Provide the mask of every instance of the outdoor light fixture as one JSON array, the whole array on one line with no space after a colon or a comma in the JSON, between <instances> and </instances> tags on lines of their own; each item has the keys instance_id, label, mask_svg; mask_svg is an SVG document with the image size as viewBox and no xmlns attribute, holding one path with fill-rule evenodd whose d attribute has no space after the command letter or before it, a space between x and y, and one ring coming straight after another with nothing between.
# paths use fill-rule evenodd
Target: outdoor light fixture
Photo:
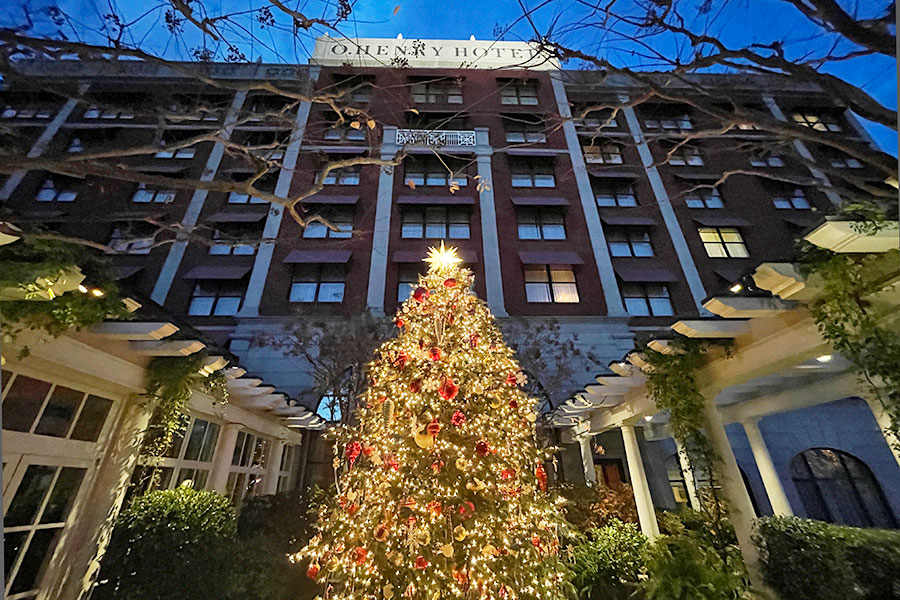
<instances>
[{"instance_id":1,"label":"outdoor light fixture","mask_svg":"<svg viewBox=\"0 0 900 600\"><path fill-rule=\"evenodd\" d=\"M85 294L88 292L88 288L82 284L80 284L77 289L82 293Z\"/></svg>"},{"instance_id":2,"label":"outdoor light fixture","mask_svg":"<svg viewBox=\"0 0 900 600\"><path fill-rule=\"evenodd\" d=\"M818 357L815 359L820 363L826 363L830 362L833 358L834 357L830 354L826 354Z\"/></svg>"},{"instance_id":3,"label":"outdoor light fixture","mask_svg":"<svg viewBox=\"0 0 900 600\"><path fill-rule=\"evenodd\" d=\"M743 285L740 283L734 283L729 289L732 293L736 293L740 292L743 288Z\"/></svg>"},{"instance_id":4,"label":"outdoor light fixture","mask_svg":"<svg viewBox=\"0 0 900 600\"><path fill-rule=\"evenodd\" d=\"M99 297L103 297L105 295L103 291L98 288L93 288L91 291L92 295L99 298Z\"/></svg>"},{"instance_id":5,"label":"outdoor light fixture","mask_svg":"<svg viewBox=\"0 0 900 600\"><path fill-rule=\"evenodd\" d=\"M644 417L644 419L647 423L648 422L652 421L653 417L653 415L648 415Z\"/></svg>"}]
</instances>

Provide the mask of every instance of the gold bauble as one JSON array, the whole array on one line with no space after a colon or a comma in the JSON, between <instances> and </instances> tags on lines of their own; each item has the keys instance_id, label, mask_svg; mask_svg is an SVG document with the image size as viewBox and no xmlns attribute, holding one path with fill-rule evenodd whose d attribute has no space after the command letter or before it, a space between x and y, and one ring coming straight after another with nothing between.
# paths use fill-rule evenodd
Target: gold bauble
<instances>
[{"instance_id":1,"label":"gold bauble","mask_svg":"<svg viewBox=\"0 0 900 600\"><path fill-rule=\"evenodd\" d=\"M481 551L482 555L486 557L495 555L494 554L498 551L492 544L488 544L483 547Z\"/></svg>"},{"instance_id":2,"label":"gold bauble","mask_svg":"<svg viewBox=\"0 0 900 600\"><path fill-rule=\"evenodd\" d=\"M417 446L424 449L430 448L434 443L434 436L432 436L427 434L419 433L414 434L414 439Z\"/></svg>"},{"instance_id":3,"label":"gold bauble","mask_svg":"<svg viewBox=\"0 0 900 600\"><path fill-rule=\"evenodd\" d=\"M394 588L392 584L388 584L383 587L383 596L385 600L391 600L394 595Z\"/></svg>"},{"instance_id":4,"label":"gold bauble","mask_svg":"<svg viewBox=\"0 0 900 600\"><path fill-rule=\"evenodd\" d=\"M441 549L441 553L446 557L449 558L453 556L454 550L453 545L448 543L448 544L443 545Z\"/></svg>"},{"instance_id":5,"label":"gold bauble","mask_svg":"<svg viewBox=\"0 0 900 600\"><path fill-rule=\"evenodd\" d=\"M454 538L458 541L463 541L467 537L468 533L466 529L461 525L454 528L453 533Z\"/></svg>"},{"instance_id":6,"label":"gold bauble","mask_svg":"<svg viewBox=\"0 0 900 600\"><path fill-rule=\"evenodd\" d=\"M464 458L459 458L455 461L455 465L457 469L461 471L465 471L468 469L469 465L468 461Z\"/></svg>"}]
</instances>

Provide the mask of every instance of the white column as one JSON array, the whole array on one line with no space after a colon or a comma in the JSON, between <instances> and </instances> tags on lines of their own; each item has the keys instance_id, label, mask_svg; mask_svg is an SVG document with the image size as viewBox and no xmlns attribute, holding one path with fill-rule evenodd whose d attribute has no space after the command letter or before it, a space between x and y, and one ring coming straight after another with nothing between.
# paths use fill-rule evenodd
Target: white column
<instances>
[{"instance_id":1,"label":"white column","mask_svg":"<svg viewBox=\"0 0 900 600\"><path fill-rule=\"evenodd\" d=\"M866 394L864 397L870 408L890 450L899 466L900 464L900 442L891 429L891 420L889 414L885 410L880 400L873 398Z\"/></svg>"},{"instance_id":2,"label":"white column","mask_svg":"<svg viewBox=\"0 0 900 600\"><path fill-rule=\"evenodd\" d=\"M704 288L683 232L681 228L667 192L659 173L633 107L627 105L622 108L629 129L638 151L657 204L695 303L701 315L710 314L702 305L703 301L707 295ZM626 103L629 98L623 97L619 100Z\"/></svg>"},{"instance_id":3,"label":"white column","mask_svg":"<svg viewBox=\"0 0 900 600\"><path fill-rule=\"evenodd\" d=\"M641 531L649 538L653 539L659 535L659 530L652 499L641 456L638 441L634 427L630 425L621 425L620 429L622 434L630 477L635 499Z\"/></svg>"},{"instance_id":4,"label":"white column","mask_svg":"<svg viewBox=\"0 0 900 600\"><path fill-rule=\"evenodd\" d=\"M368 282L367 305L372 314L384 315L386 275L390 232L390 223L393 199L394 168L403 168L401 166L390 168L381 168L379 177L369 276ZM381 160L391 160L396 156L398 149L396 142L396 127L384 127L381 151Z\"/></svg>"},{"instance_id":5,"label":"white column","mask_svg":"<svg viewBox=\"0 0 900 600\"><path fill-rule=\"evenodd\" d=\"M566 140L573 169L574 176L587 226L590 240L609 316L627 316L613 267L608 246L600 219L596 201L584 159L582 148L571 115L564 84L559 73L551 73L550 77L556 98L558 112L563 119L563 130Z\"/></svg>"},{"instance_id":6,"label":"white column","mask_svg":"<svg viewBox=\"0 0 900 600\"><path fill-rule=\"evenodd\" d=\"M793 513L777 472L758 425L758 419L741 421L745 432L773 512L777 516L792 516Z\"/></svg>"},{"instance_id":7,"label":"white column","mask_svg":"<svg viewBox=\"0 0 900 600\"><path fill-rule=\"evenodd\" d=\"M487 303L491 311L495 316L504 317L508 316L505 305L502 282L495 200L493 189L492 162L492 150L490 146L487 128L477 128L476 133L477 144L476 151L477 174L481 177L481 181L488 183L479 194L479 208L481 217L482 245Z\"/></svg>"},{"instance_id":8,"label":"white column","mask_svg":"<svg viewBox=\"0 0 900 600\"><path fill-rule=\"evenodd\" d=\"M187 233L176 241L172 245L152 291L151 299L160 305L164 304L188 244ZM182 225L185 232L191 232L196 225L208 194L208 190L202 189L196 189L193 193L187 209L182 219ZM247 94L246 90L236 93L225 119L220 134L224 141L229 139ZM215 177L224 154L224 144L220 141L215 143L199 180L205 182L212 181Z\"/></svg>"},{"instance_id":9,"label":"white column","mask_svg":"<svg viewBox=\"0 0 900 600\"><path fill-rule=\"evenodd\" d=\"M698 495L693 471L688 457L687 450L679 440L673 438L676 446L676 454L682 475L684 479L686 489L689 499L689 503L692 509L697 510L701 509L700 499Z\"/></svg>"},{"instance_id":10,"label":"white column","mask_svg":"<svg viewBox=\"0 0 900 600\"><path fill-rule=\"evenodd\" d=\"M588 435L578 438L586 485L593 487L597 482L596 471L594 467L592 448L591 446L592 436Z\"/></svg>"},{"instance_id":11,"label":"white column","mask_svg":"<svg viewBox=\"0 0 900 600\"><path fill-rule=\"evenodd\" d=\"M267 458L266 471L263 484L263 493L267 495L277 494L278 488L278 483L281 463L286 443L284 440L273 440L270 444L270 456Z\"/></svg>"},{"instance_id":12,"label":"white column","mask_svg":"<svg viewBox=\"0 0 900 600\"><path fill-rule=\"evenodd\" d=\"M207 486L212 491L222 493L226 493L227 482L238 434L241 428L239 424L231 423L223 426L220 433Z\"/></svg>"}]
</instances>

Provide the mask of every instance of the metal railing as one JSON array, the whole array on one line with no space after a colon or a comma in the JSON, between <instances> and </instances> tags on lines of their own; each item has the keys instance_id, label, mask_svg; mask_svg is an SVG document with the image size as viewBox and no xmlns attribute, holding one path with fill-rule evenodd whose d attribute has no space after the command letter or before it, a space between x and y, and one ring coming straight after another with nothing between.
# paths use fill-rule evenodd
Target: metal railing
<instances>
[{"instance_id":1,"label":"metal railing","mask_svg":"<svg viewBox=\"0 0 900 600\"><path fill-rule=\"evenodd\" d=\"M398 129L396 133L396 144L400 146L407 145L420 145L437 147L452 146L476 146L476 132L473 130L432 130L410 129Z\"/></svg>"}]
</instances>

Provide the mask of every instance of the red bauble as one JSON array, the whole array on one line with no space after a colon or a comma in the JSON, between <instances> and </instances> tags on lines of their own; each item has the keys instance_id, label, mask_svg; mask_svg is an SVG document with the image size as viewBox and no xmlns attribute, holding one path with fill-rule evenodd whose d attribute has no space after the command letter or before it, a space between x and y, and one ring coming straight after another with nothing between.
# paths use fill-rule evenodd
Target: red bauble
<instances>
[{"instance_id":1,"label":"red bauble","mask_svg":"<svg viewBox=\"0 0 900 600\"><path fill-rule=\"evenodd\" d=\"M395 323L398 328L403 328L405 324L404 320L399 318L397 319L396 319Z\"/></svg>"},{"instance_id":2,"label":"red bauble","mask_svg":"<svg viewBox=\"0 0 900 600\"><path fill-rule=\"evenodd\" d=\"M414 564L415 568L423 570L429 566L429 563L423 556L419 556L415 559Z\"/></svg>"},{"instance_id":3,"label":"red bauble","mask_svg":"<svg viewBox=\"0 0 900 600\"><path fill-rule=\"evenodd\" d=\"M516 470L512 468L504 468L501 472L501 478L504 479L510 479L515 476L516 472Z\"/></svg>"},{"instance_id":4,"label":"red bauble","mask_svg":"<svg viewBox=\"0 0 900 600\"><path fill-rule=\"evenodd\" d=\"M347 509L347 513L351 516L355 514L359 509L359 506L354 503L353 503L349 505Z\"/></svg>"},{"instance_id":5,"label":"red bauble","mask_svg":"<svg viewBox=\"0 0 900 600\"><path fill-rule=\"evenodd\" d=\"M311 579L316 579L320 569L317 564L313 563L306 571L306 575Z\"/></svg>"},{"instance_id":6,"label":"red bauble","mask_svg":"<svg viewBox=\"0 0 900 600\"><path fill-rule=\"evenodd\" d=\"M426 430L429 435L433 436L437 436L441 429L441 425L435 417L427 426Z\"/></svg>"},{"instance_id":7,"label":"red bauble","mask_svg":"<svg viewBox=\"0 0 900 600\"><path fill-rule=\"evenodd\" d=\"M459 427L465 423L466 419L466 415L457 409L451 417L450 423L456 427Z\"/></svg>"},{"instance_id":8,"label":"red bauble","mask_svg":"<svg viewBox=\"0 0 900 600\"><path fill-rule=\"evenodd\" d=\"M443 285L448 288L452 288L456 287L457 283L456 279L450 278L449 278L444 281Z\"/></svg>"},{"instance_id":9,"label":"red bauble","mask_svg":"<svg viewBox=\"0 0 900 600\"><path fill-rule=\"evenodd\" d=\"M373 455L375 451L375 447L373 446L365 446L362 451L364 456L368 458L372 456Z\"/></svg>"},{"instance_id":10,"label":"red bauble","mask_svg":"<svg viewBox=\"0 0 900 600\"><path fill-rule=\"evenodd\" d=\"M410 391L414 393L418 393L421 389L422 385L422 381L421 379L417 379L413 381L412 381L409 386Z\"/></svg>"},{"instance_id":11,"label":"red bauble","mask_svg":"<svg viewBox=\"0 0 900 600\"><path fill-rule=\"evenodd\" d=\"M352 466L362 451L362 446L358 441L354 441L347 444L345 450L345 454L348 460L350 465Z\"/></svg>"},{"instance_id":12,"label":"red bauble","mask_svg":"<svg viewBox=\"0 0 900 600\"><path fill-rule=\"evenodd\" d=\"M395 367L401 370L405 367L409 359L408 355L403 351L399 351L393 363Z\"/></svg>"},{"instance_id":13,"label":"red bauble","mask_svg":"<svg viewBox=\"0 0 900 600\"><path fill-rule=\"evenodd\" d=\"M490 453L491 451L489 444L483 440L479 440L475 446L476 452L479 456L483 457Z\"/></svg>"},{"instance_id":14,"label":"red bauble","mask_svg":"<svg viewBox=\"0 0 900 600\"><path fill-rule=\"evenodd\" d=\"M480 338L479 334L475 333L470 338L470 347L474 349L475 348L477 347L480 340Z\"/></svg>"},{"instance_id":15,"label":"red bauble","mask_svg":"<svg viewBox=\"0 0 900 600\"><path fill-rule=\"evenodd\" d=\"M506 378L504 382L508 385L515 386L517 382L516 379L516 373L509 373Z\"/></svg>"},{"instance_id":16,"label":"red bauble","mask_svg":"<svg viewBox=\"0 0 900 600\"><path fill-rule=\"evenodd\" d=\"M361 565L365 563L367 558L368 550L363 547L356 547L355 550L355 562L357 565Z\"/></svg>"},{"instance_id":17,"label":"red bauble","mask_svg":"<svg viewBox=\"0 0 900 600\"><path fill-rule=\"evenodd\" d=\"M437 361L441 359L442 355L440 348L434 347L429 350L429 356L432 361Z\"/></svg>"},{"instance_id":18,"label":"red bauble","mask_svg":"<svg viewBox=\"0 0 900 600\"><path fill-rule=\"evenodd\" d=\"M508 405L511 409L515 410L518 408L518 404L516 400L514 399L508 403Z\"/></svg>"},{"instance_id":19,"label":"red bauble","mask_svg":"<svg viewBox=\"0 0 900 600\"><path fill-rule=\"evenodd\" d=\"M445 462L441 460L437 460L432 463L431 467L434 473L436 474L440 472L445 465Z\"/></svg>"},{"instance_id":20,"label":"red bauble","mask_svg":"<svg viewBox=\"0 0 900 600\"><path fill-rule=\"evenodd\" d=\"M421 303L425 301L428 297L430 293L428 289L424 287L417 287L413 293L413 297L416 301Z\"/></svg>"},{"instance_id":21,"label":"red bauble","mask_svg":"<svg viewBox=\"0 0 900 600\"><path fill-rule=\"evenodd\" d=\"M439 388L439 393L443 399L447 400L451 400L455 398L458 392L459 388L449 377L443 379L441 384Z\"/></svg>"},{"instance_id":22,"label":"red bauble","mask_svg":"<svg viewBox=\"0 0 900 600\"><path fill-rule=\"evenodd\" d=\"M440 516L442 513L442 504L438 501L431 501L426 504L426 509L433 513L436 516Z\"/></svg>"},{"instance_id":23,"label":"red bauble","mask_svg":"<svg viewBox=\"0 0 900 600\"><path fill-rule=\"evenodd\" d=\"M473 502L469 501L465 501L458 507L458 512L460 516L463 520L467 520L471 518L475 511L475 506Z\"/></svg>"},{"instance_id":24,"label":"red bauble","mask_svg":"<svg viewBox=\"0 0 900 600\"><path fill-rule=\"evenodd\" d=\"M535 476L538 482L539 487L541 491L546 492L548 487L547 482L547 475L546 471L542 465L538 465L535 469Z\"/></svg>"}]
</instances>

